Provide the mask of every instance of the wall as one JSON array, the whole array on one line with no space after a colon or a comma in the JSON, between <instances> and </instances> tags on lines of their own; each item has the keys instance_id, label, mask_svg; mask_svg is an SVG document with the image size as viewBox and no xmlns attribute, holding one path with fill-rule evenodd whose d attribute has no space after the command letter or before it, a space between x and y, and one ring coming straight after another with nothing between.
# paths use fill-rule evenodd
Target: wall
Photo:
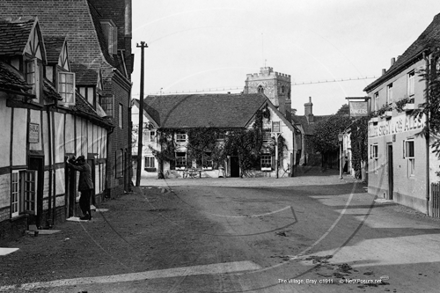
<instances>
[{"instance_id":1,"label":"wall","mask_svg":"<svg viewBox=\"0 0 440 293\"><path fill-rule=\"evenodd\" d=\"M430 155L430 173L433 174L438 168L438 160L434 159L432 154L426 152L426 140L422 137L417 135L425 125L425 119L418 121L411 116L411 112L399 112L393 110L391 118L377 117L369 121L368 142L369 146L368 177L368 191L381 197L391 199L398 203L415 209L421 212L426 212L426 192L427 171L426 156ZM418 70L425 65L422 59L368 93L374 101L374 94L379 92L378 109L386 103L387 95L387 86L393 82L393 108L395 102L408 96L408 81L407 74L412 70ZM409 159L404 157L404 144L407 139L414 139L415 170L413 175L409 174ZM424 102L424 96L425 82L416 74L414 96L416 106ZM391 166L388 165L388 146L392 146L393 152L393 194L389 189L389 171ZM378 158L376 164L370 153L373 144L378 144ZM372 100L372 108L374 103Z\"/></svg>"}]
</instances>

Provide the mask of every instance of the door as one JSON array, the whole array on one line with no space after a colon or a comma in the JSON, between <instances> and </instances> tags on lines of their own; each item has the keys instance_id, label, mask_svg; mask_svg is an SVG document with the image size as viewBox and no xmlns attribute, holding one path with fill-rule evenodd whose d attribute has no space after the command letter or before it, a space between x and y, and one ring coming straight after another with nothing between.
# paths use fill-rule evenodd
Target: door
<instances>
[{"instance_id":1,"label":"door","mask_svg":"<svg viewBox=\"0 0 440 293\"><path fill-rule=\"evenodd\" d=\"M76 203L76 171L73 169L69 168L67 164L65 164L65 184L66 200L67 206L66 204L67 212L67 218L72 217L75 215ZM67 160L68 156L66 156Z\"/></svg>"},{"instance_id":2,"label":"door","mask_svg":"<svg viewBox=\"0 0 440 293\"><path fill-rule=\"evenodd\" d=\"M230 158L231 164L230 162L231 173L231 177L238 177L240 176L239 163L238 157L234 156Z\"/></svg>"},{"instance_id":3,"label":"door","mask_svg":"<svg viewBox=\"0 0 440 293\"><path fill-rule=\"evenodd\" d=\"M93 189L91 192L91 205L92 203L95 207L96 205L96 198L95 191L97 187L95 186L96 184L96 175L95 160L93 155L89 154L88 156L87 163L90 167L91 169L91 177L94 188Z\"/></svg>"},{"instance_id":4,"label":"door","mask_svg":"<svg viewBox=\"0 0 440 293\"><path fill-rule=\"evenodd\" d=\"M25 210L34 211L35 217L30 217L31 221L29 222L32 224L36 224L38 228L42 225L43 203L43 189L44 175L43 171L44 165L44 157L37 157L31 156L29 159L29 171L27 171L23 174L24 200Z\"/></svg>"},{"instance_id":5,"label":"door","mask_svg":"<svg viewBox=\"0 0 440 293\"><path fill-rule=\"evenodd\" d=\"M389 188L388 195L388 199L391 200L393 199L393 189L394 185L393 166L393 149L392 144L388 144L388 149L387 153L388 159L388 184Z\"/></svg>"}]
</instances>

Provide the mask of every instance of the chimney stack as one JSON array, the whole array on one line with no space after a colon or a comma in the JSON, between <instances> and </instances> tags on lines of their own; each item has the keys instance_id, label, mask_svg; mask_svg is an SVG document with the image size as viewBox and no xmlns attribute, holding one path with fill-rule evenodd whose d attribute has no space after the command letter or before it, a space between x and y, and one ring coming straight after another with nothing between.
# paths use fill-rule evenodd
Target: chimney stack
<instances>
[{"instance_id":1,"label":"chimney stack","mask_svg":"<svg viewBox=\"0 0 440 293\"><path fill-rule=\"evenodd\" d=\"M305 108L305 116L313 115L312 107L313 107L312 99L313 98L309 97L309 102L304 104Z\"/></svg>"},{"instance_id":2,"label":"chimney stack","mask_svg":"<svg viewBox=\"0 0 440 293\"><path fill-rule=\"evenodd\" d=\"M392 59L391 57L391 66L393 66L396 60L397 59L393 57Z\"/></svg>"}]
</instances>

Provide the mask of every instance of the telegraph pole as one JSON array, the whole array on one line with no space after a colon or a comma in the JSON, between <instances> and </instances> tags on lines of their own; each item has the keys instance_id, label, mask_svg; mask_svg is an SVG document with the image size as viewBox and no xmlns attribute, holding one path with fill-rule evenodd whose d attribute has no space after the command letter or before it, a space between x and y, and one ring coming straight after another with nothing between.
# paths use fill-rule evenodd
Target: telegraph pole
<instances>
[{"instance_id":1,"label":"telegraph pole","mask_svg":"<svg viewBox=\"0 0 440 293\"><path fill-rule=\"evenodd\" d=\"M138 139L138 151L137 158L136 181L136 186L139 187L140 185L141 174L142 164L143 142L143 128L144 94L144 48L148 48L148 45L143 41L141 41L141 44L136 46L141 48L141 71L140 92L139 115Z\"/></svg>"}]
</instances>

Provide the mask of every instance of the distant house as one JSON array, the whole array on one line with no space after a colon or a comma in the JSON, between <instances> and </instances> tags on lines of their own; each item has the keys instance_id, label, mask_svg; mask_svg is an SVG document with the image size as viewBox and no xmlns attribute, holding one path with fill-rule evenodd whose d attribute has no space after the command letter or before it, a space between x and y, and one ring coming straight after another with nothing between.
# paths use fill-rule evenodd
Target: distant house
<instances>
[{"instance_id":1,"label":"distant house","mask_svg":"<svg viewBox=\"0 0 440 293\"><path fill-rule=\"evenodd\" d=\"M295 128L276 108L264 94L256 94L215 94L181 95L147 96L144 100L144 120L146 125L144 133L142 171L144 176L157 176L157 172L160 168L156 153L164 149L164 140L159 141L158 133L166 132L174 147L173 153L164 161L163 171L165 176L184 177L188 170L194 168L200 170L201 176L212 177L224 176L231 177L237 177L245 175L240 168L237 154L229 153L225 159L220 162L213 162L213 149L206 149L202 161L191 160L190 153L195 150L189 149L189 133L196 129L215 129L218 135L216 145L221 145L229 135L237 131L252 128L257 118L258 111L266 111L266 116L262 120L262 126L264 134L263 145L258 155L259 159L254 168L254 176L276 176L276 171L274 147L274 139L277 135L281 135L285 142L285 148L280 151L282 160L278 169L278 176L289 176L291 171L290 167L293 160ZM139 100L134 100L133 114L138 115ZM135 115L133 121L139 120Z\"/></svg>"},{"instance_id":2,"label":"distant house","mask_svg":"<svg viewBox=\"0 0 440 293\"><path fill-rule=\"evenodd\" d=\"M130 148L131 140L130 107L131 83L130 78L133 67L133 55L131 51L131 0L84 0L64 1L42 0L1 0L0 5L0 17L11 17L15 18L31 16L37 16L45 42L47 38L50 43L58 42L51 37L65 37L69 47L69 70L75 74L75 85L79 92L98 113L105 113L115 127L109 135L108 142L105 147L108 154L108 160L105 164L106 172L105 184L106 188L106 196L116 196L130 189L131 179L131 153ZM50 81L51 72L47 71L47 75Z\"/></svg>"},{"instance_id":3,"label":"distant house","mask_svg":"<svg viewBox=\"0 0 440 293\"><path fill-rule=\"evenodd\" d=\"M43 37L38 18L26 17L18 19L14 18L0 19L0 148L2 152L0 159L0 238L13 238L23 234L31 223L40 227L51 226L75 214L77 192L76 183L77 175L65 166L66 156L85 154L91 167L95 186L94 191L97 196L102 195L106 187L105 182L108 134L113 128L111 121L103 117L76 89L76 74L71 71L68 44L65 37Z\"/></svg>"},{"instance_id":4,"label":"distant house","mask_svg":"<svg viewBox=\"0 0 440 293\"><path fill-rule=\"evenodd\" d=\"M439 58L436 52L440 46L440 14L435 16L432 22L419 37L407 49L402 55L391 60L391 67L387 70L383 70L383 75L369 85L364 89L370 98L371 111L376 115L369 121L368 140L369 147L368 176L368 192L410 207L430 215L430 204L432 197L430 190L431 183L438 182L439 178L436 174L439 169L440 162L432 152L432 148L425 138L417 135L422 129L426 123L426 116L419 120L410 114L416 108L425 101L426 81L421 79L420 74L421 70L428 72L432 69L438 68Z\"/></svg>"},{"instance_id":5,"label":"distant house","mask_svg":"<svg viewBox=\"0 0 440 293\"><path fill-rule=\"evenodd\" d=\"M315 127L316 123L327 119L332 115L313 115L313 106L312 99L313 98L309 97L309 102L304 104L304 115L296 115L296 110L293 110L292 117L291 115L293 125L299 129L301 133L298 139L298 150L296 156L296 165L303 166L305 165L310 166L321 166L323 162L322 159L323 159L321 154L317 153L310 139L314 135Z\"/></svg>"}]
</instances>

